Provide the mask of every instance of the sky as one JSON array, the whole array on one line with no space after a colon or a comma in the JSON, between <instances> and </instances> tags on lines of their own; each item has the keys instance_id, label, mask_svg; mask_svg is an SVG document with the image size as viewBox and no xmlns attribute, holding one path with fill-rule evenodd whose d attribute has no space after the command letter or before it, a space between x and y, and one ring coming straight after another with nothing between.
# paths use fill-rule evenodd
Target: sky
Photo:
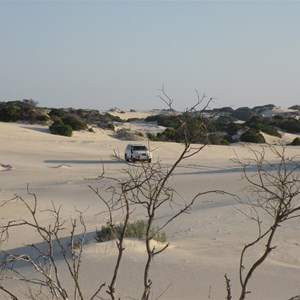
<instances>
[{"instance_id":1,"label":"sky","mask_svg":"<svg viewBox=\"0 0 300 300\"><path fill-rule=\"evenodd\" d=\"M168 108L160 98L162 88L173 101L173 109L184 110L197 103L197 95L207 95L205 99L214 98L211 108L228 106L234 109L246 106L251 107L268 104L287 107L300 103L300 1L154 1L95 1L0 0L0 101L31 99L37 101L39 106L48 107L67 107L105 110L115 107L125 110L145 110L157 108Z\"/></svg>"}]
</instances>

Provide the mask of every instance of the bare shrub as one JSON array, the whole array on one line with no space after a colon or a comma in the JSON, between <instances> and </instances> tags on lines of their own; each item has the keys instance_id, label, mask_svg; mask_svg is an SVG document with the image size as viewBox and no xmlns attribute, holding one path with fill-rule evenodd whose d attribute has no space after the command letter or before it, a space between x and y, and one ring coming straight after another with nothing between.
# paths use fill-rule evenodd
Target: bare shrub
<instances>
[{"instance_id":1,"label":"bare shrub","mask_svg":"<svg viewBox=\"0 0 300 300\"><path fill-rule=\"evenodd\" d=\"M10 238L11 231L16 228L20 232L29 227L41 241L40 243L29 243L19 252L4 250L0 250L0 269L1 279L23 282L25 285L23 291L10 290L1 284L0 289L14 300L23 300L25 296L30 299L61 299L65 300L72 299L87 299L84 295L79 279L83 246L86 241L86 227L83 218L83 213L78 211L78 219L70 219L70 224L67 224L66 220L61 219L61 207L54 206L46 211L39 211L37 196L28 190L28 199L17 196L2 205L7 205L12 201L18 201L29 215L27 219L13 219L0 228L0 234L2 242ZM58 261L62 259L68 271L62 276ZM90 300L94 299L100 292L104 285L103 282L99 284ZM69 237L65 238L60 234L67 225L70 229L70 233ZM42 220L44 216L52 215L52 221L47 225L43 224ZM65 285L65 280L61 279L68 277L73 284L70 291ZM31 271L29 275L21 266L28 266Z\"/></svg>"},{"instance_id":2,"label":"bare shrub","mask_svg":"<svg viewBox=\"0 0 300 300\"><path fill-rule=\"evenodd\" d=\"M250 219L256 222L258 230L257 237L244 246L240 256L239 273L239 277L241 288L240 300L244 300L249 292L248 286L251 279L254 275L256 270L264 263L266 259L275 248L274 239L279 227L282 227L289 220L300 217L300 166L297 157L289 157L286 152L286 146L279 149L270 145L269 148L276 158L276 162L269 161L266 157L265 148L261 147L259 150L249 149L252 157L245 162L237 158L237 162L243 169L243 176L249 185L248 187L251 197L248 203L252 213L248 215ZM247 253L260 244L263 248L262 253L258 254L256 259L250 263L246 263ZM266 222L264 215L267 215L271 221Z\"/></svg>"}]
</instances>

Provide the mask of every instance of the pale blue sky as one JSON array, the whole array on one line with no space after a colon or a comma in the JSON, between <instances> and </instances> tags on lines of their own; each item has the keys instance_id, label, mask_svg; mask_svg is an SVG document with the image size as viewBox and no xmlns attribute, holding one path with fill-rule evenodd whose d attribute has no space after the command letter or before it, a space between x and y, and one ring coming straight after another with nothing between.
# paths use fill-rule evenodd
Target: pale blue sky
<instances>
[{"instance_id":1,"label":"pale blue sky","mask_svg":"<svg viewBox=\"0 0 300 300\"><path fill-rule=\"evenodd\" d=\"M124 110L133 109L139 110L165 107L158 97L160 88L164 85L166 91L174 100L174 109L182 110L194 104L196 98L195 89L209 97L217 98L212 107L230 106L234 108L245 106L251 107L270 103L286 107L300 103L300 2L296 1L85 1L7 1L0 0L0 39L1 43L0 70L0 101L7 101L34 98L40 106L106 109L116 106Z\"/></svg>"}]
</instances>

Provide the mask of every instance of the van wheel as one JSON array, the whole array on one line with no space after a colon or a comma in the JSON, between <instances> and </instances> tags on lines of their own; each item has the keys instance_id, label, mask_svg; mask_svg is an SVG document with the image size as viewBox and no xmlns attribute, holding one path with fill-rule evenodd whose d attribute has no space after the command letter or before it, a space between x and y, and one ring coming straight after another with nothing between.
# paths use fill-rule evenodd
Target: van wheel
<instances>
[{"instance_id":1,"label":"van wheel","mask_svg":"<svg viewBox=\"0 0 300 300\"><path fill-rule=\"evenodd\" d=\"M125 154L125 161L128 162L129 162L129 160L127 156L127 154Z\"/></svg>"},{"instance_id":2,"label":"van wheel","mask_svg":"<svg viewBox=\"0 0 300 300\"><path fill-rule=\"evenodd\" d=\"M148 162L151 163L151 159L148 159Z\"/></svg>"},{"instance_id":3,"label":"van wheel","mask_svg":"<svg viewBox=\"0 0 300 300\"><path fill-rule=\"evenodd\" d=\"M135 157L134 159L131 155L131 160L134 164L136 162Z\"/></svg>"}]
</instances>

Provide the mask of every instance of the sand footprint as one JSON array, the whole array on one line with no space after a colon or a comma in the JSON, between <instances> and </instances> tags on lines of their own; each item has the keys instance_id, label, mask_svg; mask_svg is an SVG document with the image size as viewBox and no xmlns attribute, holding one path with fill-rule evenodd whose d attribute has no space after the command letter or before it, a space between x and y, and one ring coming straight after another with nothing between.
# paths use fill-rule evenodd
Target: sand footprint
<instances>
[{"instance_id":1,"label":"sand footprint","mask_svg":"<svg viewBox=\"0 0 300 300\"><path fill-rule=\"evenodd\" d=\"M12 169L12 166L8 164L6 164L0 163L0 171L6 171Z\"/></svg>"},{"instance_id":2,"label":"sand footprint","mask_svg":"<svg viewBox=\"0 0 300 300\"><path fill-rule=\"evenodd\" d=\"M71 165L65 164L61 164L57 166L48 166L51 168L71 168Z\"/></svg>"}]
</instances>

